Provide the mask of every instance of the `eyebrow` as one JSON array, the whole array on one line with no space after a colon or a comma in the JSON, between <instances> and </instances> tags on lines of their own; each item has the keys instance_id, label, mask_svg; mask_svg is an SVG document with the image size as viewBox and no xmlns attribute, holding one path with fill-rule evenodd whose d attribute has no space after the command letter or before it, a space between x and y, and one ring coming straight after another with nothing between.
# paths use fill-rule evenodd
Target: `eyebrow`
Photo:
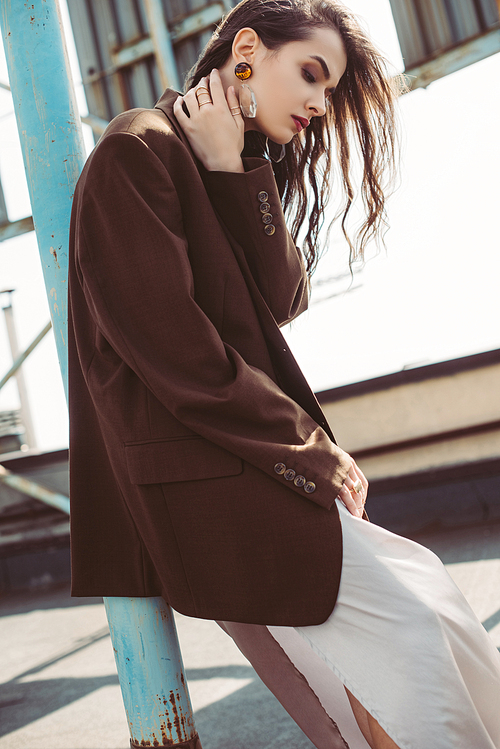
<instances>
[{"instance_id":1,"label":"eyebrow","mask_svg":"<svg viewBox=\"0 0 500 749\"><path fill-rule=\"evenodd\" d=\"M320 64L325 79L328 80L330 77L330 72L326 62L321 56L313 55L308 56L316 61ZM331 90L332 94L336 91L336 87L332 87Z\"/></svg>"},{"instance_id":2,"label":"eyebrow","mask_svg":"<svg viewBox=\"0 0 500 749\"><path fill-rule=\"evenodd\" d=\"M311 55L310 58L316 60L321 66L325 79L329 79L330 77L330 72L326 62L322 57L315 55Z\"/></svg>"}]
</instances>

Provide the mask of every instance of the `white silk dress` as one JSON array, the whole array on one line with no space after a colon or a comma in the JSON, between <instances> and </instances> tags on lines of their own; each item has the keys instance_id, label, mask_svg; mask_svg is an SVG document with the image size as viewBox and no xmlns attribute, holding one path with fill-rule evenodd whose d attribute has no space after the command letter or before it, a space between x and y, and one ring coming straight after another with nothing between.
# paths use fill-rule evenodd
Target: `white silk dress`
<instances>
[{"instance_id":1,"label":"white silk dress","mask_svg":"<svg viewBox=\"0 0 500 749\"><path fill-rule=\"evenodd\" d=\"M252 664L259 675L318 749L370 749L354 719L344 688L352 693L401 749L500 749L500 653L436 555L421 545L355 517L337 500L342 524L343 542L343 568L338 600L330 617L322 625L290 628L220 622Z\"/></svg>"}]
</instances>

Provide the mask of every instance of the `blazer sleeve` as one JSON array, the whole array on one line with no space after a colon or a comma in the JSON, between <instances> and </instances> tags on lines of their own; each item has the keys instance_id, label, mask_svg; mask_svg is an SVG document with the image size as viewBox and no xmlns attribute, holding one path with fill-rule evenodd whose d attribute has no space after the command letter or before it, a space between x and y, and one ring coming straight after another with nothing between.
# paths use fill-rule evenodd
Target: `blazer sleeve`
<instances>
[{"instance_id":1,"label":"blazer sleeve","mask_svg":"<svg viewBox=\"0 0 500 749\"><path fill-rule=\"evenodd\" d=\"M210 199L221 220L239 244L243 247L249 265L261 293L278 324L283 326L307 309L309 286L302 254L293 241L286 226L280 197L271 165L265 158L243 158L245 173L215 172L202 171L202 177Z\"/></svg>"},{"instance_id":2,"label":"blazer sleeve","mask_svg":"<svg viewBox=\"0 0 500 749\"><path fill-rule=\"evenodd\" d=\"M214 326L195 301L193 280L178 195L163 161L135 134L117 133L107 136L97 148L73 217L77 249L77 271L89 308L97 326L123 360L175 417L193 431L254 465L278 481L284 482L274 467L281 462L317 485L313 493L305 494L304 489L286 481L290 489L326 508L330 508L348 472L350 461L317 423L264 372L247 364L236 350L223 342Z\"/></svg>"}]
</instances>

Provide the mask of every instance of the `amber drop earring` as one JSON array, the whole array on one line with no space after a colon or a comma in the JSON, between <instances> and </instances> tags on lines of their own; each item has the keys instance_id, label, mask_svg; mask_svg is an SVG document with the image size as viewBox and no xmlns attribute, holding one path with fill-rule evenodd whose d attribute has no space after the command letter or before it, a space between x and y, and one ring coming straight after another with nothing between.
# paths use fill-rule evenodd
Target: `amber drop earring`
<instances>
[{"instance_id":1,"label":"amber drop earring","mask_svg":"<svg viewBox=\"0 0 500 749\"><path fill-rule=\"evenodd\" d=\"M257 104L254 92L248 84L242 83L239 94L239 102L242 114L245 118L255 118L257 110ZM248 80L251 76L253 71L251 65L245 62L240 62L235 67L234 71L235 75L239 80L244 81Z\"/></svg>"},{"instance_id":2,"label":"amber drop earring","mask_svg":"<svg viewBox=\"0 0 500 749\"><path fill-rule=\"evenodd\" d=\"M234 72L237 78L245 82L252 74L252 69L251 65L245 62L239 62L235 67Z\"/></svg>"}]
</instances>

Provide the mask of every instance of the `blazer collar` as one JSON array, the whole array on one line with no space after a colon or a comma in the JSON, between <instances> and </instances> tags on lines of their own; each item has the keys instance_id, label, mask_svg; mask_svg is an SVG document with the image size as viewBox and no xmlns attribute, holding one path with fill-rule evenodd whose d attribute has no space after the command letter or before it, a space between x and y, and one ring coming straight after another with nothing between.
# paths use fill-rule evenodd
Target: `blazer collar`
<instances>
[{"instance_id":1,"label":"blazer collar","mask_svg":"<svg viewBox=\"0 0 500 749\"><path fill-rule=\"evenodd\" d=\"M155 109L160 109L165 114L171 125L175 133L189 150L192 154L192 150L188 140L178 122L173 112L173 105L175 101L180 94L175 90L167 88L155 104Z\"/></svg>"}]
</instances>

